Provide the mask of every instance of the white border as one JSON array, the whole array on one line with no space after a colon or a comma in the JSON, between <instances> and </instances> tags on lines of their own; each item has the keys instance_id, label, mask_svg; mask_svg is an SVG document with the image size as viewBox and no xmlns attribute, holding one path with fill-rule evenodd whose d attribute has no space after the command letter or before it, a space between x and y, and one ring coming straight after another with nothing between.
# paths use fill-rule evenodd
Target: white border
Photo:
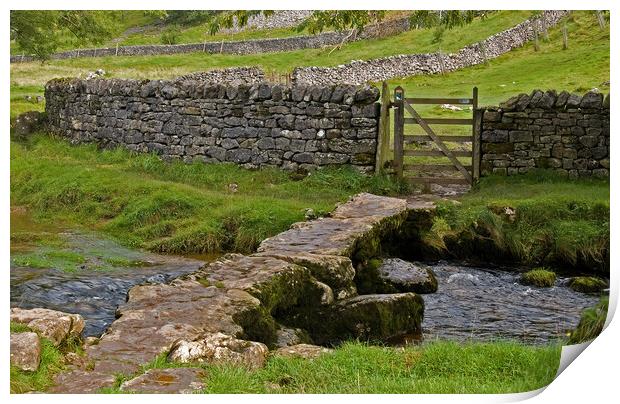
<instances>
[{"instance_id":1,"label":"white border","mask_svg":"<svg viewBox=\"0 0 620 404\"><path fill-rule=\"evenodd\" d=\"M0 379L3 395L9 396L8 308L9 296L9 212L10 208L9 189L10 179L9 128L9 85L10 81L9 54L9 8L30 9L94 8L101 9L343 9L392 9L507 9L600 9L611 10L614 17L618 9L618 2L593 0L587 2L570 0L545 2L529 0L506 3L496 1L480 0L474 2L417 0L413 1L325 0L298 2L285 1L243 0L228 0L224 2L190 1L181 0L169 1L158 0L144 1L108 0L104 2L88 3L73 1L35 1L26 0L18 2L3 2L2 25L5 61L2 66L4 94L2 100L3 145L0 158L2 189L0 196L2 228L0 238L4 252L4 286L2 290L5 306L0 312L4 342L1 346L3 374ZM414 401L418 403L456 401L468 403L495 402L513 402L530 398L531 403L554 402L604 403L612 401L618 390L618 342L620 338L620 328L617 320L612 322L599 337L590 344L564 349L562 356L563 365L570 364L546 389L526 393L501 395L393 395L378 397L370 395L292 395L236 395L174 396L175 401L204 401L229 404L233 401L260 403L285 403L292 399L301 403L310 403L347 400L374 402L379 399L397 403ZM10 395L9 399L14 402L57 401L76 403L85 399L92 403L107 402L111 400L126 402L170 402L170 396L128 396L90 395L86 397L79 395ZM618 249L611 248L612 288L610 299L610 313L614 312L617 304L618 284L616 265L618 261ZM616 239L618 218L618 197L611 193L612 247ZM614 47L618 32L617 25L612 23L611 29L612 35L611 82L616 84L616 62L617 52ZM618 116L618 108L613 103L611 128L614 151L619 126L613 117ZM619 173L618 164L611 158L611 187L615 190ZM581 349L586 349L580 356Z\"/></svg>"}]
</instances>

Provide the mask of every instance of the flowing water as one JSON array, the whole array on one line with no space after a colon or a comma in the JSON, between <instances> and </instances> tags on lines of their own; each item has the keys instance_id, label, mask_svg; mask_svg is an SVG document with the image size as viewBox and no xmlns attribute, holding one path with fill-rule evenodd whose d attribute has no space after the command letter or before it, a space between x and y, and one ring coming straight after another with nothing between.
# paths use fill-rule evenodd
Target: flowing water
<instances>
[{"instance_id":1,"label":"flowing water","mask_svg":"<svg viewBox=\"0 0 620 404\"><path fill-rule=\"evenodd\" d=\"M437 293L423 295L425 306L423 328L424 340L440 339L469 340L515 339L530 343L545 343L564 336L578 324L581 311L596 304L599 297L576 292L566 286L567 278L558 278L553 288L541 288L526 286L519 283L519 274L513 270L474 267L439 261L431 265L439 284Z\"/></svg>"},{"instance_id":2,"label":"flowing water","mask_svg":"<svg viewBox=\"0 0 620 404\"><path fill-rule=\"evenodd\" d=\"M10 272L10 291L11 307L32 308L39 307L81 314L85 320L84 336L100 336L114 320L117 307L126 301L127 292L133 286L138 284L167 282L182 275L196 271L207 261L215 257L198 257L199 259L159 255L125 248L113 241L91 233L71 232L62 232L58 234L63 246L27 245L12 242L12 256ZM22 265L25 263L36 263L36 267Z\"/></svg>"}]
</instances>

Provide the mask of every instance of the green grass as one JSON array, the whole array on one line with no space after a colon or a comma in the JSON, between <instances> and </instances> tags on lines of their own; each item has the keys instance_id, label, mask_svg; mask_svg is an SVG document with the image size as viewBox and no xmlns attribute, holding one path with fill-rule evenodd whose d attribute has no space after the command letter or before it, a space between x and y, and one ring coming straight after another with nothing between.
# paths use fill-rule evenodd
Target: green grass
<instances>
[{"instance_id":1,"label":"green grass","mask_svg":"<svg viewBox=\"0 0 620 404\"><path fill-rule=\"evenodd\" d=\"M539 287L552 287L555 283L556 276L554 272L545 267L541 267L526 272L521 275L521 281L523 284L536 286Z\"/></svg>"},{"instance_id":2,"label":"green grass","mask_svg":"<svg viewBox=\"0 0 620 404\"><path fill-rule=\"evenodd\" d=\"M299 182L291 180L288 173L274 169L250 171L231 164L204 164L164 163L155 155L132 155L123 149L99 152L94 145L71 146L68 142L40 134L28 143L11 142L11 205L25 207L34 220L43 224L60 222L72 227L101 231L130 247L143 247L154 251L172 253L201 253L225 251L252 252L261 240L285 230L294 222L303 220L306 207L320 214L331 211L335 204L358 192L367 191L379 194L394 194L408 190L405 186L384 176L366 177L349 168L318 170ZM232 182L239 186L234 194L227 189Z\"/></svg>"},{"instance_id":3,"label":"green grass","mask_svg":"<svg viewBox=\"0 0 620 404\"><path fill-rule=\"evenodd\" d=\"M569 180L549 171L540 170L524 175L506 177L494 176L484 177L472 191L460 198L460 204L439 203L438 216L432 229L425 237L429 244L440 249L450 249L457 255L468 254L489 259L508 259L531 265L551 265L560 270L574 269L605 274L609 272L609 181L595 179ZM504 213L507 207L516 212L512 217Z\"/></svg>"},{"instance_id":4,"label":"green grass","mask_svg":"<svg viewBox=\"0 0 620 404\"><path fill-rule=\"evenodd\" d=\"M571 334L569 338L569 344L576 344L585 342L596 338L602 331L607 317L609 301L609 297L605 295L596 306L584 310L579 323L575 329Z\"/></svg>"},{"instance_id":5,"label":"green grass","mask_svg":"<svg viewBox=\"0 0 620 404\"><path fill-rule=\"evenodd\" d=\"M197 365L207 369L204 393L226 394L247 393L302 393L306 394L337 393L351 394L358 393L433 393L437 394L464 393L506 393L530 391L546 386L553 380L559 364L560 345L534 347L511 342L477 343L461 343L436 341L421 346L402 349L367 345L357 342L346 343L331 354L326 354L314 360L295 358L271 357L263 369L252 371L236 366ZM163 355L142 369L176 367L180 365L166 362ZM106 393L116 393L125 377L120 379L115 388L104 389ZM180 366L197 366L189 364Z\"/></svg>"}]
</instances>

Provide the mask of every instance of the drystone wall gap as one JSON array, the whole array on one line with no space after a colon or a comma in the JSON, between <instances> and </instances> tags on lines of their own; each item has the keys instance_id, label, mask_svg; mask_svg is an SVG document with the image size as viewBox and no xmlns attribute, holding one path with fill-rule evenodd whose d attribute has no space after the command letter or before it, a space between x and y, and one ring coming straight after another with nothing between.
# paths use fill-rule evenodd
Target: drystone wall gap
<instances>
[{"instance_id":1,"label":"drystone wall gap","mask_svg":"<svg viewBox=\"0 0 620 404\"><path fill-rule=\"evenodd\" d=\"M570 178L587 177L608 177L610 165L610 122L609 97L596 92L589 92L582 96L564 91L560 92L535 90L530 94L521 94L511 98L497 107L487 107L483 112L481 135L481 175L491 174L512 175L527 172L535 168L551 169Z\"/></svg>"},{"instance_id":2,"label":"drystone wall gap","mask_svg":"<svg viewBox=\"0 0 620 404\"><path fill-rule=\"evenodd\" d=\"M180 159L186 162L233 162L248 168L271 166L291 170L309 170L328 165L351 165L366 174L374 171L379 113L379 89L368 86L299 86L289 87L265 83L248 85L224 85L192 80L161 81L56 79L47 83L45 90L47 116L51 130L75 143L94 142L104 147L122 146L137 152L156 152L166 160Z\"/></svg>"}]
</instances>

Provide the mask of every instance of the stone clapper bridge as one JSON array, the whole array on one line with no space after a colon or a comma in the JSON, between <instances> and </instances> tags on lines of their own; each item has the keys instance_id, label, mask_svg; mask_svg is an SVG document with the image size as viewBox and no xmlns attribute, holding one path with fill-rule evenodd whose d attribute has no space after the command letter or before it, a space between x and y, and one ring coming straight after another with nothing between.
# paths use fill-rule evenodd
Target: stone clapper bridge
<instances>
[{"instance_id":1,"label":"stone clapper bridge","mask_svg":"<svg viewBox=\"0 0 620 404\"><path fill-rule=\"evenodd\" d=\"M380 238L397 230L412 212L429 211L435 207L429 202L407 200L362 193L336 208L329 217L293 224L290 229L262 242L256 253L251 255L229 254L191 274L177 279L168 284L142 285L134 287L129 291L126 303L117 309L118 317L96 343L85 346L85 360L57 376L52 392L73 393L91 393L114 385L118 373L129 377L139 372L142 367L165 353L169 360L179 362L233 363L252 368L263 366L271 348L283 347L293 353L296 346L307 349L306 342L330 346L347 339L384 340L402 335L420 333L424 307L423 300L417 293L402 293L357 295L356 277L365 266L359 264L380 254ZM125 391L147 391L154 382L145 375L141 375L120 386ZM192 381L191 386L199 386L200 369L185 369L180 376ZM172 379L164 370L153 370L164 380Z\"/></svg>"}]
</instances>

